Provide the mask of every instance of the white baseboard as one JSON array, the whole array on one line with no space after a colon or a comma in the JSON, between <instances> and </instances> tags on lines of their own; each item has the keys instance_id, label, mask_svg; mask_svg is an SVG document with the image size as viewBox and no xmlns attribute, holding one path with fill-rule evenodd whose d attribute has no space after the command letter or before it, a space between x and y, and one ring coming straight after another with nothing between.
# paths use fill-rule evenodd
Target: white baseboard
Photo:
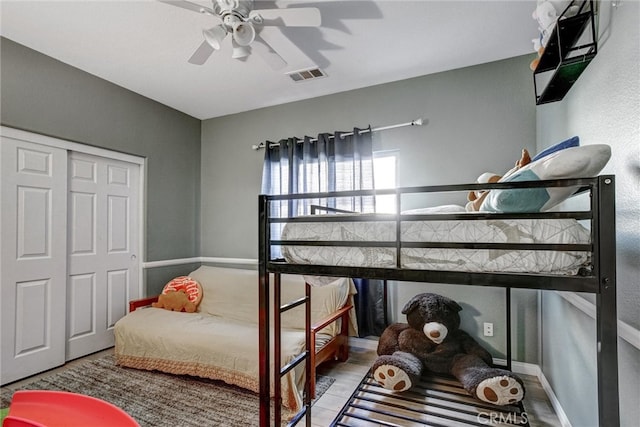
<instances>
[{"instance_id":1,"label":"white baseboard","mask_svg":"<svg viewBox=\"0 0 640 427\"><path fill-rule=\"evenodd\" d=\"M191 258L171 259L167 260L155 261L148 261L142 263L142 268L147 269L170 266L202 262L200 257L193 257Z\"/></svg>"},{"instance_id":2,"label":"white baseboard","mask_svg":"<svg viewBox=\"0 0 640 427\"><path fill-rule=\"evenodd\" d=\"M142 263L142 268L147 269L170 266L197 263L236 264L258 265L258 259L231 258L215 257L192 257L190 258L173 259L157 261L151 261Z\"/></svg>"},{"instance_id":3,"label":"white baseboard","mask_svg":"<svg viewBox=\"0 0 640 427\"><path fill-rule=\"evenodd\" d=\"M258 259L231 258L211 257L201 257L201 262L206 263L232 264L244 264L257 265L258 263Z\"/></svg>"},{"instance_id":4,"label":"white baseboard","mask_svg":"<svg viewBox=\"0 0 640 427\"><path fill-rule=\"evenodd\" d=\"M566 427L571 427L571 424L566 413L565 413L550 384L544 375L541 369L536 365L539 372L538 379L540 382L543 389L547 395L552 406L555 412L559 419L561 426Z\"/></svg>"}]
</instances>

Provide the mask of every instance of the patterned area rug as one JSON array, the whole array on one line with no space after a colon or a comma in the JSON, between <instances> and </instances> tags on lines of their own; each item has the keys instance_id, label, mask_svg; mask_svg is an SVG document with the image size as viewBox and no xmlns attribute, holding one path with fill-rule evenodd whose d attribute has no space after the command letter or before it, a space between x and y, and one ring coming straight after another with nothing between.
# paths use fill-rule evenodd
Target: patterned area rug
<instances>
[{"instance_id":1,"label":"patterned area rug","mask_svg":"<svg viewBox=\"0 0 640 427\"><path fill-rule=\"evenodd\" d=\"M219 381L125 368L116 366L114 356L110 355L99 359L89 361L18 387L2 387L0 394L0 408L8 407L15 390L57 390L80 393L105 400L123 409L139 422L142 427L258 426L259 399L257 394ZM336 379L325 376L317 376L316 399L320 397Z\"/></svg>"}]
</instances>

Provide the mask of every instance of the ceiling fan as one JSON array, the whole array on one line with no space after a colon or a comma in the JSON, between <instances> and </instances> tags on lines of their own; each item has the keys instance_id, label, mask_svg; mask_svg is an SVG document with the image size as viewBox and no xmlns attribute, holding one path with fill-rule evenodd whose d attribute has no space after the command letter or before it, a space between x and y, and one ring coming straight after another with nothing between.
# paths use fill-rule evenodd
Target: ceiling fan
<instances>
[{"instance_id":1,"label":"ceiling fan","mask_svg":"<svg viewBox=\"0 0 640 427\"><path fill-rule=\"evenodd\" d=\"M277 70L286 66L288 57L299 55L300 51L277 27L318 27L321 23L320 11L316 8L304 8L270 9L254 10L254 0L211 0L212 8L184 0L159 0L160 2L216 17L221 23L203 31L204 40L188 60L190 64L203 65L215 51L223 49L223 41L229 34L232 41L232 58L241 60L245 59L254 51L261 55L272 68Z\"/></svg>"}]
</instances>

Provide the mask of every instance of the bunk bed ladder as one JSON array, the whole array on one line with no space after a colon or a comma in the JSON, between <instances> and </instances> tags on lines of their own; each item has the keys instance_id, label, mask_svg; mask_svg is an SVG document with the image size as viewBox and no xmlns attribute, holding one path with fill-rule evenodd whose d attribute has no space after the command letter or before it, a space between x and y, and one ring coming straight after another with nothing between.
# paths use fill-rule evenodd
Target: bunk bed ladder
<instances>
[{"instance_id":1,"label":"bunk bed ladder","mask_svg":"<svg viewBox=\"0 0 640 427\"><path fill-rule=\"evenodd\" d=\"M271 417L270 384L271 380L270 363L270 312L269 308L270 278L266 263L270 249L268 242L270 238L270 232L267 217L269 211L267 198L261 195L259 199L259 262L258 266L259 280L259 346L260 350L259 365L260 385L259 389L260 411L259 416L260 426L267 426L272 424L279 427L282 423L282 411L281 378L301 363L305 362L305 380L302 409L291 418L288 425L294 426L306 415L306 427L311 427L311 394L309 376L312 371L312 359L316 349L312 347L311 330L311 284L305 283L305 296L285 304L281 305L281 273L273 272L273 306L274 310L273 321L273 375L274 403L273 420ZM305 350L284 366L281 367L281 316L284 312L305 304Z\"/></svg>"},{"instance_id":2,"label":"bunk bed ladder","mask_svg":"<svg viewBox=\"0 0 640 427\"><path fill-rule=\"evenodd\" d=\"M270 398L270 328L269 291L269 273L267 269L267 261L269 258L270 248L268 243L271 237L268 222L268 212L269 205L267 199L264 195L260 195L258 208L259 214L259 224L258 265L259 281L258 285L259 307L259 330L258 334L259 346L259 374L260 378L259 389L259 425L264 427L270 425L270 407L271 403Z\"/></svg>"},{"instance_id":3,"label":"bunk bed ladder","mask_svg":"<svg viewBox=\"0 0 640 427\"><path fill-rule=\"evenodd\" d=\"M311 362L312 364L311 356L315 350L311 348L311 288L309 284L305 282L305 296L291 302L281 305L281 274L275 272L274 277L274 331L281 331L281 315L288 310L295 308L303 304L305 305L305 337L306 349L284 366L278 369L281 364L281 333L274 333L274 383L274 425L277 426L281 425L281 378L301 363L305 362L305 380L303 399L303 407L298 413L294 415L288 425L296 425L306 414L306 426L311 427L311 398L309 377L312 371Z\"/></svg>"}]
</instances>

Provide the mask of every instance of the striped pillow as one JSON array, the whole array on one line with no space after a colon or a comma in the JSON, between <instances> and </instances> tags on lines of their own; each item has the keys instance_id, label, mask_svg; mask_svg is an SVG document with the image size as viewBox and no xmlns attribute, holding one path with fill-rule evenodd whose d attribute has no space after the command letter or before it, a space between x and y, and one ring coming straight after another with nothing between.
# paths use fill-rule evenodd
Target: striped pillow
<instances>
[{"instance_id":1,"label":"striped pillow","mask_svg":"<svg viewBox=\"0 0 640 427\"><path fill-rule=\"evenodd\" d=\"M166 284L162 290L162 294L166 294L171 291L178 291L184 289L190 302L192 302L197 306L200 302L202 298L203 294L202 288L200 284L195 280L188 276L180 276L173 279Z\"/></svg>"}]
</instances>

